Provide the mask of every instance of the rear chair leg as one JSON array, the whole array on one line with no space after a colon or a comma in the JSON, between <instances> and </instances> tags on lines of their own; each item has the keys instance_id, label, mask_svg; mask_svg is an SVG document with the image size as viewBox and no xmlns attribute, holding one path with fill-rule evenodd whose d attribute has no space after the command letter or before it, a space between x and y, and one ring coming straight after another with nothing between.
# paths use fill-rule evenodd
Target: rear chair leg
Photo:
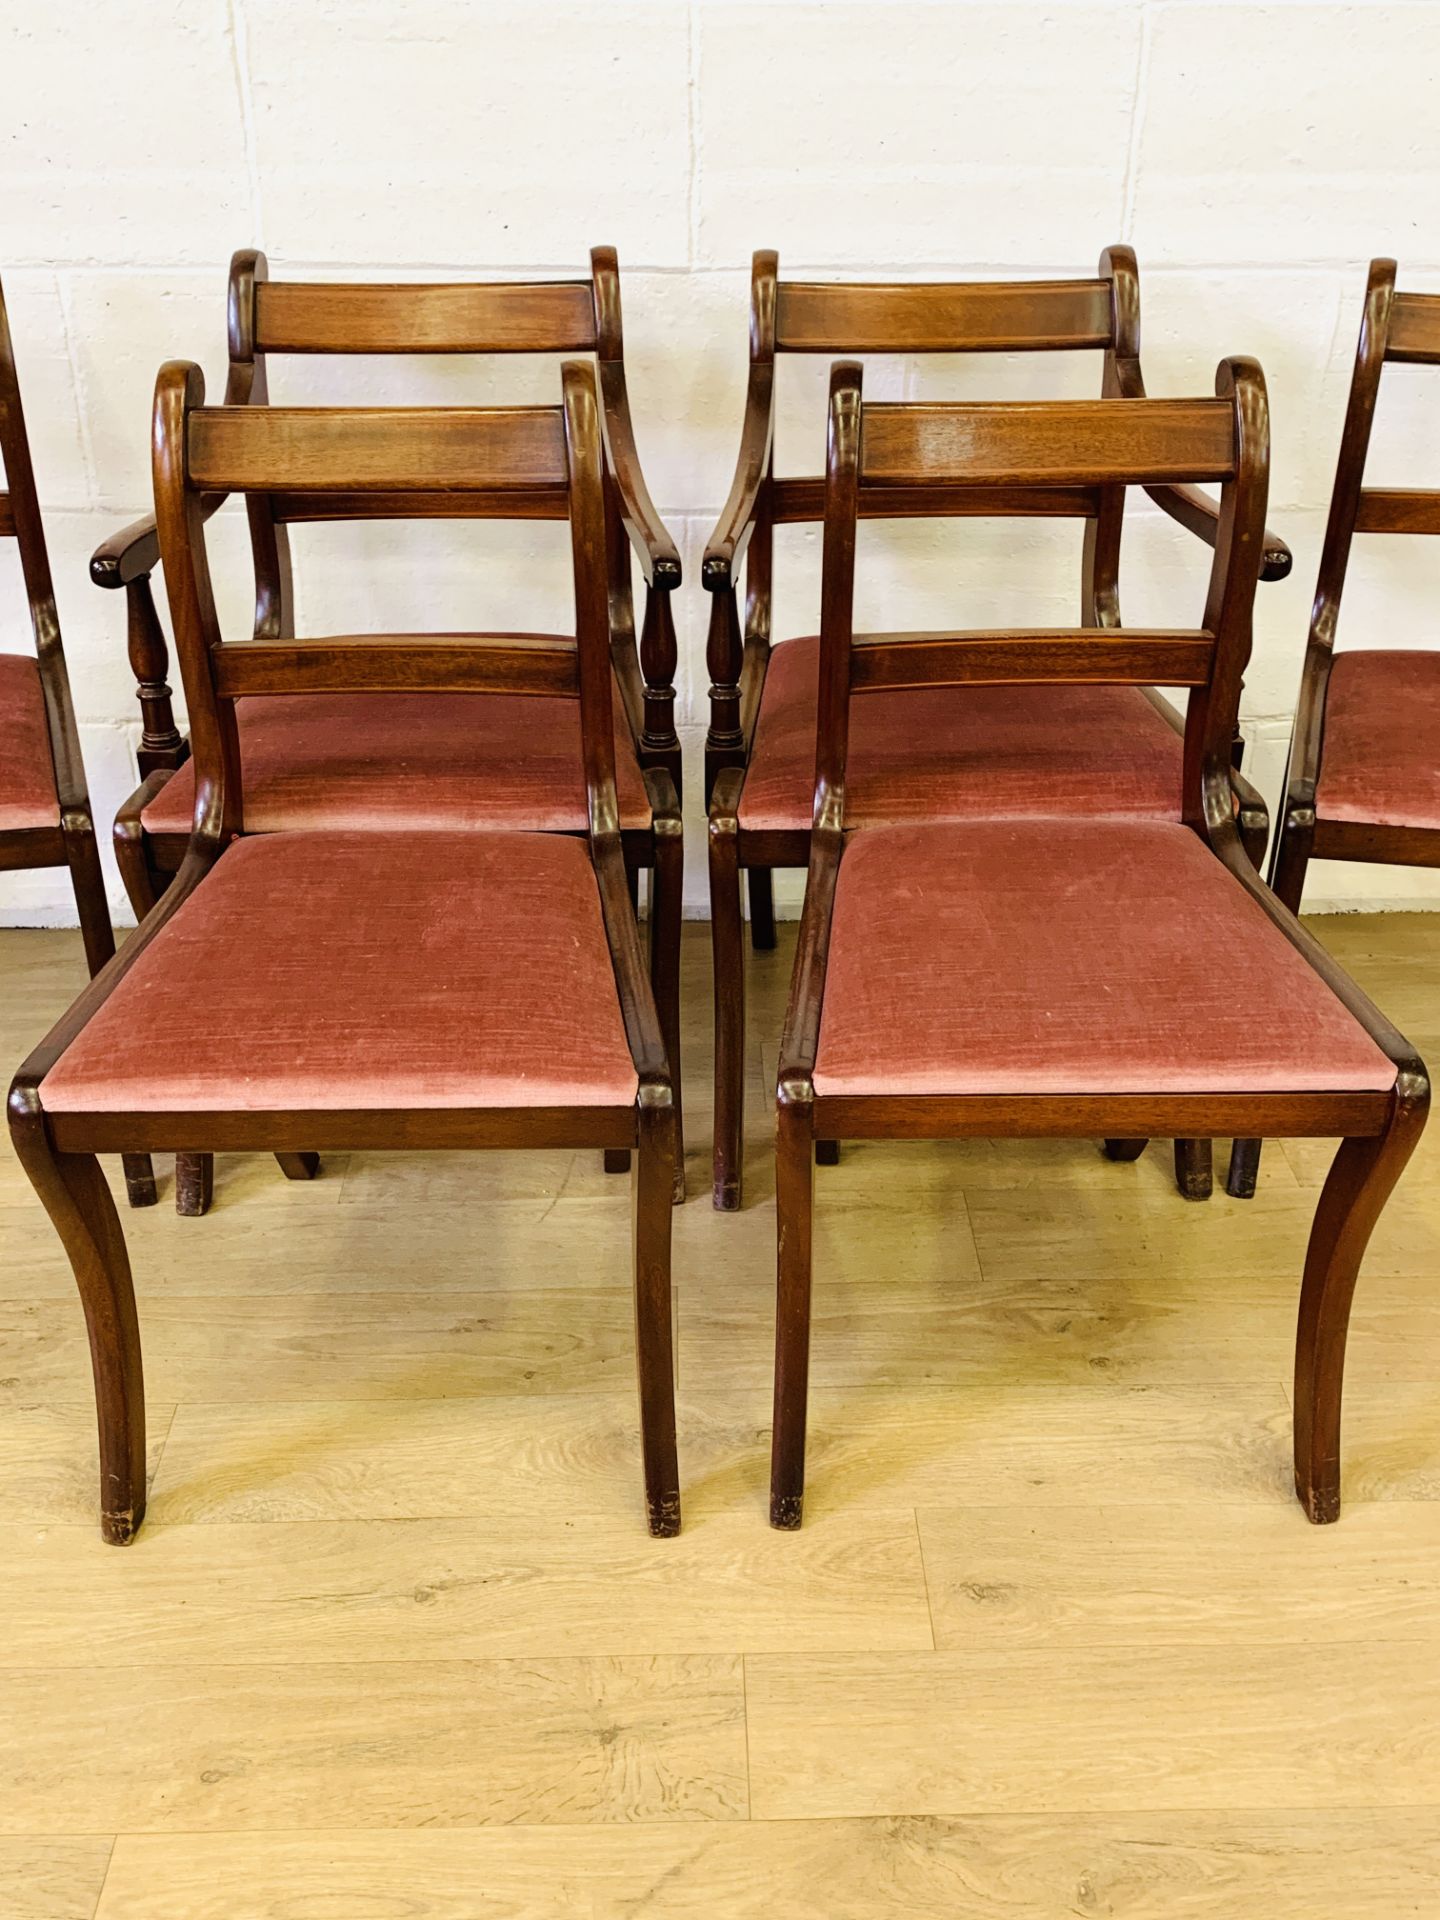
<instances>
[{"instance_id":1,"label":"rear chair leg","mask_svg":"<svg viewBox=\"0 0 1440 1920\"><path fill-rule=\"evenodd\" d=\"M770 1525L792 1531L800 1526L803 1512L812 1264L813 1187L813 1106L807 1089L782 1089L777 1108L776 1183L777 1233L777 1302Z\"/></svg>"},{"instance_id":2,"label":"rear chair leg","mask_svg":"<svg viewBox=\"0 0 1440 1920\"><path fill-rule=\"evenodd\" d=\"M644 1482L649 1530L653 1536L668 1537L679 1533L681 1521L674 1392L674 1350L671 1293L671 1221L678 1135L670 1090L643 1085L638 1106L639 1131L632 1185L635 1317Z\"/></svg>"},{"instance_id":3,"label":"rear chair leg","mask_svg":"<svg viewBox=\"0 0 1440 1920\"><path fill-rule=\"evenodd\" d=\"M826 1166L834 1166L840 1164L840 1144L838 1140L816 1140L815 1145L815 1164Z\"/></svg>"},{"instance_id":4,"label":"rear chair leg","mask_svg":"<svg viewBox=\"0 0 1440 1920\"><path fill-rule=\"evenodd\" d=\"M177 1214L186 1217L199 1217L208 1212L213 1200L214 1159L212 1154L177 1153L175 1165L176 1177L175 1202Z\"/></svg>"},{"instance_id":5,"label":"rear chair leg","mask_svg":"<svg viewBox=\"0 0 1440 1920\"><path fill-rule=\"evenodd\" d=\"M118 1215L98 1160L91 1154L59 1154L51 1147L35 1092L17 1087L11 1094L11 1124L17 1152L65 1247L81 1298L89 1337L98 1420L102 1535L109 1543L127 1544L143 1519L146 1493L145 1419L141 1348L130 1269Z\"/></svg>"},{"instance_id":6,"label":"rear chair leg","mask_svg":"<svg viewBox=\"0 0 1440 1920\"><path fill-rule=\"evenodd\" d=\"M318 1176L321 1164L318 1152L276 1153L275 1158L287 1180L296 1181L310 1181Z\"/></svg>"},{"instance_id":7,"label":"rear chair leg","mask_svg":"<svg viewBox=\"0 0 1440 1920\"><path fill-rule=\"evenodd\" d=\"M1178 1191L1186 1200L1208 1200L1213 1192L1213 1158L1211 1141L1207 1139L1175 1139L1174 1144L1175 1180Z\"/></svg>"},{"instance_id":8,"label":"rear chair leg","mask_svg":"<svg viewBox=\"0 0 1440 1920\"><path fill-rule=\"evenodd\" d=\"M683 887L683 842L681 817L677 814L654 816L656 862L651 893L649 940L651 981L667 1053L674 1104L676 1136L674 1202L679 1205L685 1198L685 1181L681 1061L680 976Z\"/></svg>"},{"instance_id":9,"label":"rear chair leg","mask_svg":"<svg viewBox=\"0 0 1440 1920\"><path fill-rule=\"evenodd\" d=\"M1108 1138L1103 1143L1104 1156L1115 1162L1132 1162L1138 1159L1150 1142L1146 1139Z\"/></svg>"},{"instance_id":10,"label":"rear chair leg","mask_svg":"<svg viewBox=\"0 0 1440 1920\"><path fill-rule=\"evenodd\" d=\"M755 951L773 951L776 947L777 941L774 911L772 871L768 868L757 867L748 869L751 944Z\"/></svg>"},{"instance_id":11,"label":"rear chair leg","mask_svg":"<svg viewBox=\"0 0 1440 1920\"><path fill-rule=\"evenodd\" d=\"M1344 1358L1351 1303L1361 1260L1377 1219L1423 1128L1430 1093L1423 1073L1401 1074L1394 1110L1386 1132L1377 1137L1348 1138L1341 1143L1319 1199L1307 1251L1300 1302L1295 1367L1294 1416L1295 1488L1310 1521L1332 1523L1340 1512L1340 1432Z\"/></svg>"},{"instance_id":12,"label":"rear chair leg","mask_svg":"<svg viewBox=\"0 0 1440 1920\"><path fill-rule=\"evenodd\" d=\"M628 1149L604 1149L604 1171L608 1174L627 1174L631 1171L632 1155Z\"/></svg>"},{"instance_id":13,"label":"rear chair leg","mask_svg":"<svg viewBox=\"0 0 1440 1920\"><path fill-rule=\"evenodd\" d=\"M122 1160L128 1202L131 1207L145 1207L157 1204L158 1195L152 1159L148 1154L124 1154Z\"/></svg>"},{"instance_id":14,"label":"rear chair leg","mask_svg":"<svg viewBox=\"0 0 1440 1920\"><path fill-rule=\"evenodd\" d=\"M708 833L715 1035L714 1079L713 1205L720 1210L739 1209L742 1195L745 1022L744 956L736 821L731 816L711 815Z\"/></svg>"}]
</instances>

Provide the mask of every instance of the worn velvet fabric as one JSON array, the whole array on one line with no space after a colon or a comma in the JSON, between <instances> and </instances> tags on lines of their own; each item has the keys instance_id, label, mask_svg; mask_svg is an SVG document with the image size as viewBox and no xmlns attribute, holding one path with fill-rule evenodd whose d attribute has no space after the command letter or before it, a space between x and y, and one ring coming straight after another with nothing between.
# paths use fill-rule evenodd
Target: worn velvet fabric
<instances>
[{"instance_id":1,"label":"worn velvet fabric","mask_svg":"<svg viewBox=\"0 0 1440 1920\"><path fill-rule=\"evenodd\" d=\"M871 826L920 819L961 819L1064 812L1178 819L1182 792L1182 741L1138 689L1123 687L958 685L944 688L866 692L852 698L846 798L847 824ZM738 818L745 830L808 830L813 812L819 660L818 638L782 641L771 651Z\"/></svg>"},{"instance_id":2,"label":"worn velvet fabric","mask_svg":"<svg viewBox=\"0 0 1440 1920\"><path fill-rule=\"evenodd\" d=\"M1164 1093L1390 1089L1395 1067L1196 835L1179 823L1010 821L868 829L848 840L840 869L814 1082L819 1094Z\"/></svg>"},{"instance_id":3,"label":"worn velvet fabric","mask_svg":"<svg viewBox=\"0 0 1440 1920\"><path fill-rule=\"evenodd\" d=\"M1321 766L1317 790L1317 814L1325 820L1440 829L1440 654L1412 649L1345 651L1335 656L1327 689Z\"/></svg>"},{"instance_id":4,"label":"worn velvet fabric","mask_svg":"<svg viewBox=\"0 0 1440 1920\"><path fill-rule=\"evenodd\" d=\"M637 1092L587 846L582 840L544 834L375 834L329 831L259 836L235 843L144 953L42 1083L41 1101L51 1111L449 1108L629 1104Z\"/></svg>"},{"instance_id":5,"label":"worn velvet fabric","mask_svg":"<svg viewBox=\"0 0 1440 1920\"><path fill-rule=\"evenodd\" d=\"M58 826L59 808L43 696L37 661L30 655L0 654L0 831Z\"/></svg>"},{"instance_id":6,"label":"worn velvet fabric","mask_svg":"<svg viewBox=\"0 0 1440 1920\"><path fill-rule=\"evenodd\" d=\"M314 828L584 831L586 810L578 701L519 695L430 693L250 696L237 703L246 830L265 833ZM617 791L623 828L646 829L652 821L648 797L616 692ZM194 806L194 770L187 762L143 811L142 826L151 833L188 833Z\"/></svg>"}]
</instances>

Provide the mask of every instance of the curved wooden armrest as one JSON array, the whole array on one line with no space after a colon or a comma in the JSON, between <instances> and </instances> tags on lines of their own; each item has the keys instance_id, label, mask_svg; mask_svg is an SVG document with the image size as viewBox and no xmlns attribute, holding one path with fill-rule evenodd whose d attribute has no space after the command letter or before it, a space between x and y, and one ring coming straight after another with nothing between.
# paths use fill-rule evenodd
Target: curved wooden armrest
<instances>
[{"instance_id":1,"label":"curved wooden armrest","mask_svg":"<svg viewBox=\"0 0 1440 1920\"><path fill-rule=\"evenodd\" d=\"M101 542L92 554L89 570L93 584L108 589L120 588L151 573L159 563L158 539L154 515L147 515Z\"/></svg>"},{"instance_id":2,"label":"curved wooden armrest","mask_svg":"<svg viewBox=\"0 0 1440 1920\"><path fill-rule=\"evenodd\" d=\"M599 372L604 433L611 466L620 499L622 517L628 535L640 559L647 583L659 591L671 592L681 584L681 564L677 546L661 522L645 484L635 443L622 362L600 361Z\"/></svg>"},{"instance_id":3,"label":"curved wooden armrest","mask_svg":"<svg viewBox=\"0 0 1440 1920\"><path fill-rule=\"evenodd\" d=\"M156 524L153 513L135 521L100 543L93 552L90 563L90 577L95 585L108 589L120 588L149 575L160 563ZM207 521L224 502L228 495L222 493L202 496L200 510Z\"/></svg>"},{"instance_id":4,"label":"curved wooden armrest","mask_svg":"<svg viewBox=\"0 0 1440 1920\"><path fill-rule=\"evenodd\" d=\"M1218 503L1196 486L1176 483L1146 486L1147 495L1178 523L1213 547L1215 542L1219 511ZM1144 399L1147 391L1137 356L1116 354L1108 357L1106 392L1116 397ZM1290 573L1294 559L1286 542L1266 528L1260 578L1266 581L1282 580Z\"/></svg>"},{"instance_id":5,"label":"curved wooden armrest","mask_svg":"<svg viewBox=\"0 0 1440 1920\"><path fill-rule=\"evenodd\" d=\"M1198 487L1186 484L1166 484L1145 487L1149 497L1176 521L1213 547L1219 515L1218 503ZM1265 532L1260 578L1266 582L1284 579L1291 572L1293 557L1287 544L1267 528Z\"/></svg>"},{"instance_id":6,"label":"curved wooden armrest","mask_svg":"<svg viewBox=\"0 0 1440 1920\"><path fill-rule=\"evenodd\" d=\"M751 365L738 463L729 495L706 547L701 580L708 591L717 592L729 589L753 528L755 511L769 461L773 426L773 366L763 363Z\"/></svg>"}]
</instances>

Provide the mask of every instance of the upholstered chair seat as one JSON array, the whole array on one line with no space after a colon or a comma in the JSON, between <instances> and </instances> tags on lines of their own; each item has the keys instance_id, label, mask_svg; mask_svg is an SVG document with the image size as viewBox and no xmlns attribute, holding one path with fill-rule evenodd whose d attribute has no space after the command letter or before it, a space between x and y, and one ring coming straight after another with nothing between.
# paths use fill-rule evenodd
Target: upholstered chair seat
<instances>
[{"instance_id":1,"label":"upholstered chair seat","mask_svg":"<svg viewBox=\"0 0 1440 1920\"><path fill-rule=\"evenodd\" d=\"M1336 654L1328 681L1316 811L1323 819L1429 829L1440 828L1440 654L1414 649L1347 650Z\"/></svg>"},{"instance_id":2,"label":"upholstered chair seat","mask_svg":"<svg viewBox=\"0 0 1440 1920\"><path fill-rule=\"evenodd\" d=\"M588 845L552 833L400 836L329 830L259 836L237 842L150 944L43 1081L42 1102L48 1112L254 1111L629 1105L636 1097L637 1079L622 1020Z\"/></svg>"},{"instance_id":3,"label":"upholstered chair seat","mask_svg":"<svg viewBox=\"0 0 1440 1920\"><path fill-rule=\"evenodd\" d=\"M1396 1067L1199 837L1184 825L1143 821L1104 824L1010 821L869 828L851 837L839 872L814 1081L816 1094L1129 1094L1334 1090L1389 1091Z\"/></svg>"},{"instance_id":4,"label":"upholstered chair seat","mask_svg":"<svg viewBox=\"0 0 1440 1920\"><path fill-rule=\"evenodd\" d=\"M57 826L60 817L42 687L37 660L31 655L0 653L0 831Z\"/></svg>"},{"instance_id":5,"label":"upholstered chair seat","mask_svg":"<svg viewBox=\"0 0 1440 1920\"><path fill-rule=\"evenodd\" d=\"M964 819L1083 810L1087 814L1178 819L1183 741L1136 687L1072 685L1059 698L1052 687L969 685L868 692L853 703L847 777L847 822L868 826L923 819ZM820 641L810 636L778 643L771 651L737 820L745 831L809 831L813 806Z\"/></svg>"},{"instance_id":6,"label":"upholstered chair seat","mask_svg":"<svg viewBox=\"0 0 1440 1920\"><path fill-rule=\"evenodd\" d=\"M585 831L586 811L578 705L573 699L418 692L405 694L334 693L252 697L237 702L247 832L268 833L315 828ZM652 811L617 691L615 729L618 796L622 829L649 829ZM140 814L148 834L185 834L190 828L194 796L194 770L188 762L178 770Z\"/></svg>"}]
</instances>

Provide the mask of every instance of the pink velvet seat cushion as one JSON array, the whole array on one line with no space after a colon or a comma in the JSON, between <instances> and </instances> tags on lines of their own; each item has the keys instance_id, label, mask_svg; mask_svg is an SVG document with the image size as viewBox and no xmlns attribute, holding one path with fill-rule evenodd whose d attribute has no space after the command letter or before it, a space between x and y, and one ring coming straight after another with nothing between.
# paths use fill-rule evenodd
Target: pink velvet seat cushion
<instances>
[{"instance_id":1,"label":"pink velvet seat cushion","mask_svg":"<svg viewBox=\"0 0 1440 1920\"><path fill-rule=\"evenodd\" d=\"M235 843L149 946L42 1083L41 1101L50 1111L240 1111L626 1105L637 1091L587 847L582 840L546 834L373 835L328 831L251 837Z\"/></svg>"},{"instance_id":2,"label":"pink velvet seat cushion","mask_svg":"<svg viewBox=\"0 0 1440 1920\"><path fill-rule=\"evenodd\" d=\"M1182 740L1138 689L1125 687L973 686L863 693L852 700L846 822L867 827L919 819L957 819L1065 812L1178 819L1182 773ZM781 642L771 651L738 818L743 830L807 831L813 803L820 641L805 637Z\"/></svg>"},{"instance_id":3,"label":"pink velvet seat cushion","mask_svg":"<svg viewBox=\"0 0 1440 1920\"><path fill-rule=\"evenodd\" d=\"M1334 658L1327 691L1321 765L1317 793L1317 814L1328 820L1440 829L1440 653L1409 649L1343 651Z\"/></svg>"},{"instance_id":4,"label":"pink velvet seat cushion","mask_svg":"<svg viewBox=\"0 0 1440 1920\"><path fill-rule=\"evenodd\" d=\"M819 1094L1162 1093L1390 1089L1395 1067L1198 837L1179 823L1008 821L868 829L848 840L841 863L814 1081Z\"/></svg>"},{"instance_id":5,"label":"pink velvet seat cushion","mask_svg":"<svg viewBox=\"0 0 1440 1920\"><path fill-rule=\"evenodd\" d=\"M578 701L526 696L431 693L251 696L237 703L246 829L260 834L311 828L584 831L586 816ZM651 823L650 805L623 713L616 711L617 788L623 828L646 829ZM142 812L142 826L151 833L189 833L194 799L194 768L187 762Z\"/></svg>"},{"instance_id":6,"label":"pink velvet seat cushion","mask_svg":"<svg viewBox=\"0 0 1440 1920\"><path fill-rule=\"evenodd\" d=\"M0 831L58 826L59 811L43 696L37 661L30 655L0 654Z\"/></svg>"}]
</instances>

